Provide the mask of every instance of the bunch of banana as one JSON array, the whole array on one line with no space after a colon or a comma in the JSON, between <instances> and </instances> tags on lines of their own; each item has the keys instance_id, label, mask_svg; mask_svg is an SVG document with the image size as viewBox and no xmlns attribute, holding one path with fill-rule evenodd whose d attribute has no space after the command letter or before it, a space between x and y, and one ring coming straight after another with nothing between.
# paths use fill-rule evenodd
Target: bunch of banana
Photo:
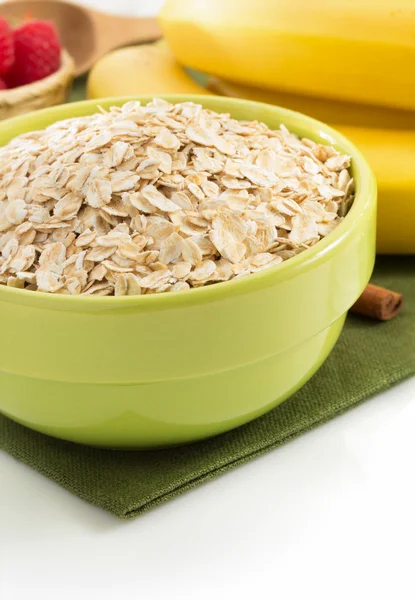
<instances>
[{"instance_id":1,"label":"bunch of banana","mask_svg":"<svg viewBox=\"0 0 415 600\"><path fill-rule=\"evenodd\" d=\"M118 50L100 60L92 71L88 83L88 93L91 98L126 94L213 93L250 99L275 104L299 111L331 124L354 142L367 157L377 177L379 196L378 223L378 251L384 253L415 253L415 69L415 0L385 0L381 1L340 0L213 0L198 2L191 0L167 0L161 12L160 21L167 42ZM196 84L181 65L189 66L210 74L207 90Z\"/></svg>"}]
</instances>

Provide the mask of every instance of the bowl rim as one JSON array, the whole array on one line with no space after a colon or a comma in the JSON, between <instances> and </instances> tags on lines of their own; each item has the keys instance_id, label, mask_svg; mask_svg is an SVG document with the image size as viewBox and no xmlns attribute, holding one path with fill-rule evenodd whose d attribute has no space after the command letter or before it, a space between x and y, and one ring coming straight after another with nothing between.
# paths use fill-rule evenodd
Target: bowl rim
<instances>
[{"instance_id":1,"label":"bowl rim","mask_svg":"<svg viewBox=\"0 0 415 600\"><path fill-rule=\"evenodd\" d=\"M53 294L10 287L0 284L0 302L11 302L60 310L75 310L90 309L107 310L113 308L160 309L164 310L177 305L192 305L215 301L269 287L292 278L326 261L337 247L348 241L361 220L376 201L376 180L367 160L354 144L339 132L328 125L304 114L281 107L264 103L236 98L210 95L178 94L161 94L156 96L172 103L187 102L216 104L213 110L232 113L232 107L252 109L275 116L292 131L311 138L323 140L351 156L356 188L355 198L348 213L336 229L314 245L295 256L275 266L243 277L177 292L131 296L93 296ZM43 119L51 122L91 114L91 109L100 106L108 107L135 100L147 103L154 98L150 95L132 95L82 101L54 106L11 118L0 123L0 133L12 133L15 128L30 131L36 130L35 124ZM262 113L260 120L266 123L266 119Z\"/></svg>"}]
</instances>

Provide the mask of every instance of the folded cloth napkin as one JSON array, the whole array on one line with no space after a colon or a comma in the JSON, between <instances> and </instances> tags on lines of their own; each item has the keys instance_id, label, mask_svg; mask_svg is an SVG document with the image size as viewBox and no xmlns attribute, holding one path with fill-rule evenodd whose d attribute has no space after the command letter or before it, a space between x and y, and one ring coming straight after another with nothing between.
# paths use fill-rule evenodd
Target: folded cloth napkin
<instances>
[{"instance_id":1,"label":"folded cloth napkin","mask_svg":"<svg viewBox=\"0 0 415 600\"><path fill-rule=\"evenodd\" d=\"M137 516L152 507L267 451L340 414L369 397L384 390L415 373L415 258L387 257L378 260L373 282L405 294L405 305L402 313L392 321L380 323L349 315L344 331L330 356L315 376L294 396L265 415L248 424L230 432L202 442L177 448L153 451L116 451L91 448L62 441L34 432L0 415L0 448L14 457L32 467L70 491L87 501L125 519Z\"/></svg>"}]
</instances>

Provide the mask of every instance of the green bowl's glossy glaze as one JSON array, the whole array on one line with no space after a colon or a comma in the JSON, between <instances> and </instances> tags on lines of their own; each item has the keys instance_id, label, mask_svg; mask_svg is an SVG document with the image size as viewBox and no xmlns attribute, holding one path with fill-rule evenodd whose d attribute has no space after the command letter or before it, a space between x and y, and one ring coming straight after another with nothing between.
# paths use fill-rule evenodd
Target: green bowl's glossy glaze
<instances>
[{"instance_id":1,"label":"green bowl's glossy glaze","mask_svg":"<svg viewBox=\"0 0 415 600\"><path fill-rule=\"evenodd\" d=\"M274 129L282 122L292 131L320 142L332 144L351 156L357 192L352 209L337 229L312 248L277 266L243 278L183 292L136 297L107 297L57 296L0 286L0 316L3 341L0 351L0 411L19 422L39 431L72 441L104 446L142 448L189 442L226 431L253 419L280 403L307 381L329 354L341 330L347 311L365 287L373 268L375 252L376 184L369 167L359 151L345 138L327 126L303 115L265 104L220 97L166 96L172 102L192 100L219 112L229 112L237 119L258 119ZM0 145L23 132L42 128L58 120L96 112L97 101L87 101L47 109L0 123ZM124 103L125 98L104 99L98 103L105 108ZM151 98L140 97L145 103Z\"/></svg>"}]
</instances>

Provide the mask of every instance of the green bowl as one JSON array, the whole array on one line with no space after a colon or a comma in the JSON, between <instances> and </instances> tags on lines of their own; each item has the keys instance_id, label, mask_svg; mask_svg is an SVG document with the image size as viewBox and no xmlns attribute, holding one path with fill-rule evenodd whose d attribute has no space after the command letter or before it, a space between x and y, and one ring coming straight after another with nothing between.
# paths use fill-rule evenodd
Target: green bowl
<instances>
[{"instance_id":1,"label":"green bowl","mask_svg":"<svg viewBox=\"0 0 415 600\"><path fill-rule=\"evenodd\" d=\"M351 156L357 193L349 213L335 231L311 248L280 265L246 277L184 292L134 297L104 297L58 296L0 286L0 317L3 342L0 351L0 411L18 422L38 431L70 441L110 447L145 448L187 443L225 432L257 417L279 404L302 386L316 371L329 354L341 331L348 310L361 293L370 278L375 256L376 187L374 177L365 159L347 139L327 126L301 114L266 104L214 96L165 96L171 102L194 101L216 111L230 113L237 119L258 119L274 129L282 122L292 131L322 143L329 143ZM17 134L45 127L58 120L96 112L97 101L85 101L51 108L0 123L0 144L4 144ZM122 104L127 98L115 98L98 101L104 108ZM146 103L152 98L136 97Z\"/></svg>"}]
</instances>

